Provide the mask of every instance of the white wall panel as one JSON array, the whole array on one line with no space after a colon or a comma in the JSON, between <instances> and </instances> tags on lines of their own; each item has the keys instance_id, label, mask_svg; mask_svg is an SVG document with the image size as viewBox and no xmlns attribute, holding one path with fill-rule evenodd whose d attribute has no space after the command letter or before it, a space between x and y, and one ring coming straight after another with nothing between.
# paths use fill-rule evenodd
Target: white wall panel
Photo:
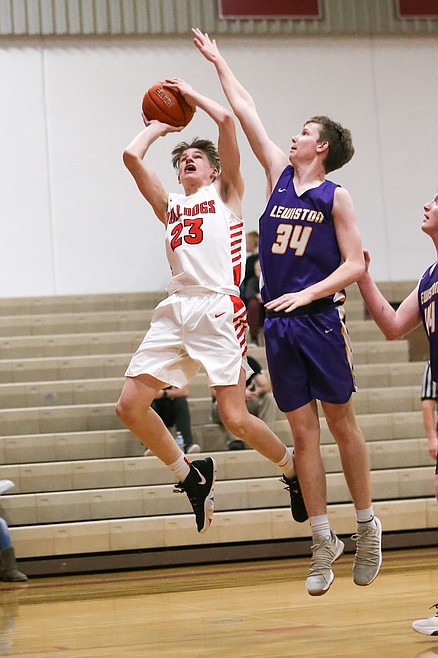
<instances>
[{"instance_id":1,"label":"white wall panel","mask_svg":"<svg viewBox=\"0 0 438 658\"><path fill-rule=\"evenodd\" d=\"M0 48L0 71L7 91L0 106L1 195L0 296L112 292L163 289L170 273L164 255L162 227L138 192L121 160L122 150L141 127L140 98L149 84L167 75L180 75L198 86L199 90L222 102L223 95L212 66L201 58L188 36L144 39L30 41ZM353 161L330 177L348 188L355 202L362 239L372 254L372 271L377 280L416 279L435 256L429 239L420 232L422 206L437 188L436 159L438 134L437 91L429 72L438 70L438 51L434 39L418 38L367 39L239 38L221 37L218 42L235 71L253 95L272 138L285 150L305 119L314 114L328 114L351 128L356 151ZM199 135L216 139L216 129L208 118L199 111L184 133L168 136L152 146L150 155L166 189L179 189L169 159L171 148L180 140ZM264 175L239 128L243 172L246 182L244 209L248 228L255 228L264 203Z\"/></svg>"},{"instance_id":2,"label":"white wall panel","mask_svg":"<svg viewBox=\"0 0 438 658\"><path fill-rule=\"evenodd\" d=\"M423 205L432 198L438 187L437 155L438 151L438 123L436 77L432 72L438 70L438 50L435 40L394 41L390 39L375 45L373 49L375 78L375 95L376 101L374 111L378 125L379 160L381 168L382 198L384 206L385 230L388 236L386 255L389 266L388 279L416 279L428 265L437 258L431 239L421 232L420 227L423 216ZM375 240L378 236L380 225L374 220Z\"/></svg>"},{"instance_id":3,"label":"white wall panel","mask_svg":"<svg viewBox=\"0 0 438 658\"><path fill-rule=\"evenodd\" d=\"M0 77L2 81L2 99L0 109L0 296L39 295L43 290L50 294L55 292L55 272L50 201L50 185L46 145L47 131L45 106L46 102L41 50L37 48L11 48L0 49Z\"/></svg>"}]
</instances>

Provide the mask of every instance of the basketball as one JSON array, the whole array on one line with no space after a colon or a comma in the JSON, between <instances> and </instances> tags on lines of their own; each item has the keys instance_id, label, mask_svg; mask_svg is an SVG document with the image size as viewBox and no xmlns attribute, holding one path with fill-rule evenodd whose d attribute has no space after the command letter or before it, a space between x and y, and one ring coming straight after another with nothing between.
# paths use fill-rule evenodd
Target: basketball
<instances>
[{"instance_id":1,"label":"basketball","mask_svg":"<svg viewBox=\"0 0 438 658\"><path fill-rule=\"evenodd\" d=\"M142 103L142 109L144 114L148 120L157 120L176 127L181 126L185 126L190 122L193 117L195 109L189 105L182 95L177 91L166 88L159 82L151 86L144 95Z\"/></svg>"}]
</instances>

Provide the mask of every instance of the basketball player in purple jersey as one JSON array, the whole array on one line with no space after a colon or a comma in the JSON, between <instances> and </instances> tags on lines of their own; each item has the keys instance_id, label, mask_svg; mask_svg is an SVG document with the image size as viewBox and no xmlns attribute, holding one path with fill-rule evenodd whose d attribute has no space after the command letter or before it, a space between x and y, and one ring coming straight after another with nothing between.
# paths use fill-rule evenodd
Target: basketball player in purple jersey
<instances>
[{"instance_id":1,"label":"basketball player in purple jersey","mask_svg":"<svg viewBox=\"0 0 438 658\"><path fill-rule=\"evenodd\" d=\"M297 472L310 521L313 539L311 564L306 584L308 593L316 597L327 592L334 578L332 563L343 553L344 545L330 528L327 512L326 478L320 448L320 427L317 404L320 399L330 429L339 447L343 469L356 510L357 527L353 577L356 585L368 585L377 577L381 563L381 523L373 514L367 448L354 414L351 397L355 384L342 303L345 298L344 288L358 280L364 271L364 258L352 201L348 192L325 178L327 173L341 167L350 160L354 152L349 131L326 117L317 116L308 120L299 134L293 137L289 154L285 154L271 141L258 115L253 99L237 80L213 40L196 28L194 43L208 61L214 64L226 96L242 126L254 153L264 168L267 178L268 202L259 224L259 253L264 284L262 295L266 310L265 335L269 370L277 403L286 416L292 431Z\"/></svg>"},{"instance_id":2,"label":"basketball player in purple jersey","mask_svg":"<svg viewBox=\"0 0 438 658\"><path fill-rule=\"evenodd\" d=\"M432 379L438 384L438 261L434 262L424 273L420 279L417 286L400 305L396 311L385 299L377 287L369 273L369 254L365 251L366 271L358 282L362 296L371 315L387 339L392 340L401 338L415 329L422 323L428 339L430 351L430 364ZM424 217L421 228L423 232L431 237L438 255L438 193L433 199L424 206ZM428 635L438 635L438 613L433 617L416 621L411 625L415 631ZM435 495L438 500L438 458L435 470ZM431 606L438 609L438 604Z\"/></svg>"}]
</instances>

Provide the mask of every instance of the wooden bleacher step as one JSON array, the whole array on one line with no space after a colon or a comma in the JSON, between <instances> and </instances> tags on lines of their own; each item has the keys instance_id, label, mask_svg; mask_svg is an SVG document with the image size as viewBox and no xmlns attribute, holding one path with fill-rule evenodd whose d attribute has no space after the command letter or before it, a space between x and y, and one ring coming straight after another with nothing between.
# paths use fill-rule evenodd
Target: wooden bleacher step
<instances>
[{"instance_id":1,"label":"wooden bleacher step","mask_svg":"<svg viewBox=\"0 0 438 658\"><path fill-rule=\"evenodd\" d=\"M16 482L16 490L0 498L19 558L33 558L134 551L186 547L202 547L240 542L271 542L309 537L309 525L292 522L287 491L279 481L278 468L251 450L227 452L223 428L210 422L210 393L204 373L199 373L190 386L190 405L194 438L204 452L190 459L212 453L218 464L215 520L207 534L197 535L187 497L172 494L172 474L154 457L144 457L144 448L121 424L114 411L128 361L143 337L155 306L164 296L164 292L30 298L0 300L0 477ZM385 532L404 532L437 527L438 515L433 489L433 469L424 437L419 392L424 363L409 361L409 341L388 342L367 315L355 285L348 290L346 309L359 392L352 397L358 420L368 444L376 512L382 519ZM354 533L352 506L340 465L338 449L321 416L321 446L327 473L330 517L338 533ZM397 303L415 287L415 281L379 285L389 301ZM279 412L275 431L288 446L292 442L288 423ZM250 352L266 367L264 348L250 346Z\"/></svg>"}]
</instances>

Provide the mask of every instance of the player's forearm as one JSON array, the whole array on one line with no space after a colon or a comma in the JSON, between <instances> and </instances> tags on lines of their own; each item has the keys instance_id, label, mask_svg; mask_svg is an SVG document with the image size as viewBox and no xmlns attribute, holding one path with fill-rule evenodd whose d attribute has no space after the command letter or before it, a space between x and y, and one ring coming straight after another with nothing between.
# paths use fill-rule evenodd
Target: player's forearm
<instances>
[{"instance_id":1,"label":"player's forearm","mask_svg":"<svg viewBox=\"0 0 438 658\"><path fill-rule=\"evenodd\" d=\"M433 423L429 424L424 419L424 427L426 436L429 441L436 441L437 439L436 425Z\"/></svg>"},{"instance_id":2,"label":"player's forearm","mask_svg":"<svg viewBox=\"0 0 438 658\"><path fill-rule=\"evenodd\" d=\"M249 108L255 109L255 104L253 98L249 93L237 79L224 58L220 54L212 61L215 67L225 95L237 117L240 118L243 112Z\"/></svg>"},{"instance_id":3,"label":"player's forearm","mask_svg":"<svg viewBox=\"0 0 438 658\"><path fill-rule=\"evenodd\" d=\"M193 92L190 97L190 101L205 112L219 125L231 121L234 123L231 112L226 108L215 101L194 91Z\"/></svg>"},{"instance_id":4,"label":"player's forearm","mask_svg":"<svg viewBox=\"0 0 438 658\"><path fill-rule=\"evenodd\" d=\"M362 261L346 261L339 266L334 272L324 279L306 289L307 292L311 294L314 300L323 298L333 294L345 288L358 280L358 279L363 273L363 265Z\"/></svg>"},{"instance_id":5,"label":"player's forearm","mask_svg":"<svg viewBox=\"0 0 438 658\"><path fill-rule=\"evenodd\" d=\"M162 134L162 129L159 123L151 123L136 136L125 149L123 155L123 161L129 170L129 163L138 159L143 160L149 148Z\"/></svg>"},{"instance_id":6,"label":"player's forearm","mask_svg":"<svg viewBox=\"0 0 438 658\"><path fill-rule=\"evenodd\" d=\"M402 337L397 330L396 317L396 312L382 294L368 272L366 272L357 283L367 309L371 316L387 339L391 340Z\"/></svg>"},{"instance_id":7,"label":"player's forearm","mask_svg":"<svg viewBox=\"0 0 438 658\"><path fill-rule=\"evenodd\" d=\"M436 425L436 417L435 413L436 409L436 401L427 399L422 401L422 409L423 423L426 434L426 436L429 440L433 440L437 438Z\"/></svg>"}]
</instances>

